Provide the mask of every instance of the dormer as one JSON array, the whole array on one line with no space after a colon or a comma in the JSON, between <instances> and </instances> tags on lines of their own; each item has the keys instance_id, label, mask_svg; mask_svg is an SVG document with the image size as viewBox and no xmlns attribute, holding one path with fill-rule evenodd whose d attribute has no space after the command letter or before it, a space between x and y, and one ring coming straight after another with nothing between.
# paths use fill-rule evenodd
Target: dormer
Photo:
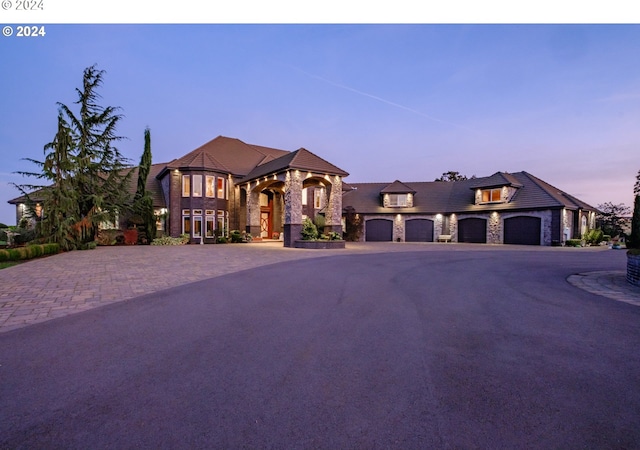
<instances>
[{"instance_id":1,"label":"dormer","mask_svg":"<svg viewBox=\"0 0 640 450\"><path fill-rule=\"evenodd\" d=\"M383 207L394 208L409 208L414 206L414 200L415 190L398 180L396 180L380 191Z\"/></svg>"},{"instance_id":2,"label":"dormer","mask_svg":"<svg viewBox=\"0 0 640 450\"><path fill-rule=\"evenodd\" d=\"M519 183L515 177L508 173L498 172L490 177L484 178L471 186L475 193L475 204L480 205L506 203L510 202L518 191L523 185Z\"/></svg>"}]
</instances>

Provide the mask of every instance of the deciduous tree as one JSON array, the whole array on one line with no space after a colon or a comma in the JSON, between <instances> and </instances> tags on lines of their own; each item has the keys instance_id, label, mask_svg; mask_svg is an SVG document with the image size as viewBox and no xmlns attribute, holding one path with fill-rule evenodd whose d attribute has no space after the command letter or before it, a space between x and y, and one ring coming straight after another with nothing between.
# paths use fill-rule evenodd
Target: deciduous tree
<instances>
[{"instance_id":1,"label":"deciduous tree","mask_svg":"<svg viewBox=\"0 0 640 450\"><path fill-rule=\"evenodd\" d=\"M624 225L624 217L630 213L630 208L623 204L614 204L610 202L598 205L599 212L596 216L604 234L614 237L620 236L624 230L623 223Z\"/></svg>"}]
</instances>

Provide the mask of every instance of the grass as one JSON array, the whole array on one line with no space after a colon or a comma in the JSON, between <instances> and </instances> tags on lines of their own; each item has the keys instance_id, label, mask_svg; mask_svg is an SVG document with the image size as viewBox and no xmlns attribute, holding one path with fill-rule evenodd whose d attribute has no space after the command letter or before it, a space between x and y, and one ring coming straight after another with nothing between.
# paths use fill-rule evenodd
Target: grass
<instances>
[{"instance_id":1,"label":"grass","mask_svg":"<svg viewBox=\"0 0 640 450\"><path fill-rule=\"evenodd\" d=\"M10 261L8 262L0 262L0 269L2 269L17 265L20 262L16 261Z\"/></svg>"}]
</instances>

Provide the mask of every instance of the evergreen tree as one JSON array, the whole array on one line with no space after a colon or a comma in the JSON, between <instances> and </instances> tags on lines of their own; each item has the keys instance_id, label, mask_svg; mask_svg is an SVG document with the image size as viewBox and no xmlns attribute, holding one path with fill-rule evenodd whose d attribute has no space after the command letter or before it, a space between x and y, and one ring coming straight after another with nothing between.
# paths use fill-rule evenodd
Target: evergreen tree
<instances>
[{"instance_id":1,"label":"evergreen tree","mask_svg":"<svg viewBox=\"0 0 640 450\"><path fill-rule=\"evenodd\" d=\"M26 159L40 167L41 172L18 172L23 175L35 177L48 183L44 185L24 184L16 186L26 197L32 210L36 203L30 200L35 190L43 200L43 211L42 218L35 217L39 223L39 232L45 240L60 243L64 249L73 249L94 239L99 223L106 220L115 221L118 214L126 210L129 201L127 188L130 178L125 159L113 144L122 138L115 135L115 128L122 117L115 107L102 107L97 104L99 96L96 90L102 83L103 71L91 66L83 72L83 89L76 89L80 111L78 116L66 105L59 102L58 129L53 141L44 147L45 160Z\"/></svg>"},{"instance_id":2,"label":"evergreen tree","mask_svg":"<svg viewBox=\"0 0 640 450\"><path fill-rule=\"evenodd\" d=\"M95 65L83 70L83 89L76 89L79 98L75 103L81 106L78 117L65 104L58 103L70 126L74 144L74 150L72 154L74 184L78 196L79 220L76 224L81 242L88 242L94 239L99 223L106 220L115 221L119 214L127 209L127 189L131 172L123 170L127 167L127 161L113 144L124 138L116 135L115 130L123 116L117 113L119 108L110 106L102 107L97 102L100 97L96 90L101 86L105 71L97 69Z\"/></svg>"},{"instance_id":3,"label":"evergreen tree","mask_svg":"<svg viewBox=\"0 0 640 450\"><path fill-rule=\"evenodd\" d=\"M634 188L634 209L632 219L631 232L630 237L626 244L627 248L640 249L640 171L638 171Z\"/></svg>"},{"instance_id":4,"label":"evergreen tree","mask_svg":"<svg viewBox=\"0 0 640 450\"><path fill-rule=\"evenodd\" d=\"M150 171L152 160L150 137L150 129L146 128L144 134L145 145L138 169L137 189L134 199L134 213L140 216L145 233L149 242L156 238L156 222L153 207L153 200L150 194L146 189L146 183Z\"/></svg>"}]
</instances>

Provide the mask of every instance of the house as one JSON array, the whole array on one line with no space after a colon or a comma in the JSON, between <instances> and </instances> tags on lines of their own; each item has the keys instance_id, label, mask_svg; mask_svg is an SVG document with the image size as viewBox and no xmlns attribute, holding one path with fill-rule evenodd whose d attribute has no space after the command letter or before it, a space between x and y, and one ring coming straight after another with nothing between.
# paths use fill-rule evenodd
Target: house
<instances>
[{"instance_id":1,"label":"house","mask_svg":"<svg viewBox=\"0 0 640 450\"><path fill-rule=\"evenodd\" d=\"M444 236L454 242L505 244L553 245L581 235L595 226L596 209L526 172L510 173L498 172L488 177L450 182L426 182L404 183L398 180L391 183L353 183L343 197L343 206L355 210L364 226L360 239L367 241L384 241L433 242Z\"/></svg>"},{"instance_id":2,"label":"house","mask_svg":"<svg viewBox=\"0 0 640 450\"><path fill-rule=\"evenodd\" d=\"M452 182L344 183L348 173L304 148L290 151L249 144L234 138L219 136L200 147L168 163L153 164L147 182L147 188L152 194L159 232L173 236L188 234L193 243L214 243L218 235L227 235L230 230L243 230L258 239L283 239L285 247L293 247L295 240L300 238L303 219L324 215L325 232L342 232L345 208L355 213L363 225L360 241L387 241L432 242L445 238L454 242L468 242L554 245L582 234L595 226L596 209L526 172L510 173L499 172L488 177ZM23 196L8 202L16 205L18 222L24 213ZM131 190L135 192L135 173Z\"/></svg>"}]
</instances>

